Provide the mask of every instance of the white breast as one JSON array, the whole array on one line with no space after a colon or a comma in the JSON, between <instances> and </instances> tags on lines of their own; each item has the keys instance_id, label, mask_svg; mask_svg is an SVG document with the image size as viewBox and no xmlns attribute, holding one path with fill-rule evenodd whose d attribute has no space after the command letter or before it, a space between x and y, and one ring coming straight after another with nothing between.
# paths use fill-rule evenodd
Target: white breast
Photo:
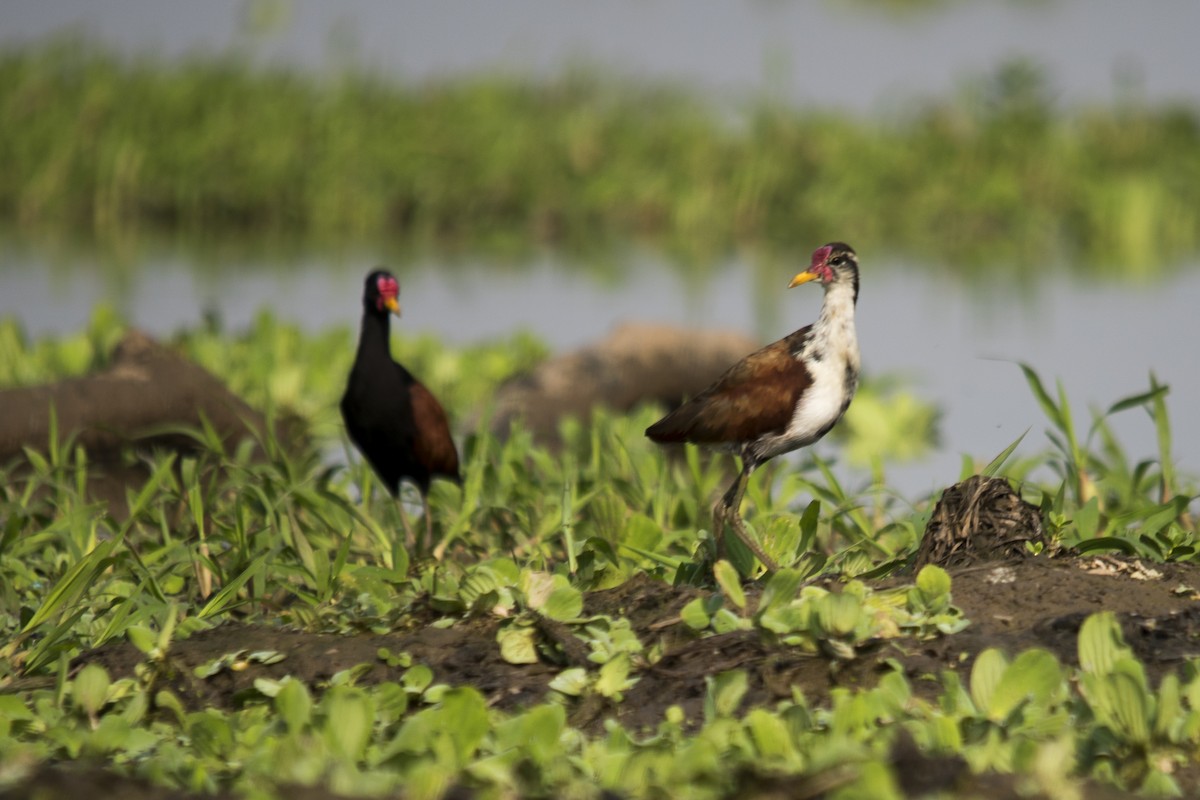
<instances>
[{"instance_id":1,"label":"white breast","mask_svg":"<svg viewBox=\"0 0 1200 800\"><path fill-rule=\"evenodd\" d=\"M852 291L838 291L843 287L831 287L810 337L799 357L805 360L813 380L804 393L785 431L778 435L760 440L752 446L756 454L765 459L815 442L828 432L845 411L856 388L860 359L854 323L854 300Z\"/></svg>"}]
</instances>

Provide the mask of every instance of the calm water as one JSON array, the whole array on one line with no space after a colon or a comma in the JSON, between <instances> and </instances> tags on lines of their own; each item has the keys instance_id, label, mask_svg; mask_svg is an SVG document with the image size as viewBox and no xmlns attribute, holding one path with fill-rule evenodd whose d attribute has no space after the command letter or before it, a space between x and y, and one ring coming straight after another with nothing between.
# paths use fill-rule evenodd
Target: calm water
<instances>
[{"instance_id":1,"label":"calm water","mask_svg":"<svg viewBox=\"0 0 1200 800\"><path fill-rule=\"evenodd\" d=\"M863 253L863 289L858 309L865 370L872 374L898 373L911 380L913 391L944 410L942 447L936 455L891 474L890 481L912 498L941 487L956 479L962 453L987 461L1028 428L1033 428L1020 452L1030 454L1046 447L1045 422L1015 362L1028 362L1048 381L1061 377L1083 427L1089 408L1105 408L1119 398L1146 390L1150 370L1169 385L1176 460L1187 473L1200 474L1200 374L1196 369L1195 347L1200 340L1200 263L1154 285L1093 283L1055 271L1034 287L996 283L983 288L878 254ZM470 343L528 328L562 351L603 337L620 321L642 320L747 331L764 340L780 337L816 317L821 292L783 289L794 270L783 264L773 285L760 268L736 257L716 266L707 281L686 280L656 254L633 250L623 257L621 281L596 278L562 266L551 253L515 272L509 265L470 260L449 270L432 257L400 267L405 312L400 331L434 333L451 343ZM112 302L134 323L160 335L199 323L205 310L216 310L231 331L246 327L259 308L270 307L279 316L311 330L357 324L361 279L375 258L352 256L339 263L304 261L288 264L230 263L216 276L197 268L186 256L164 256L109 283L100 277L110 272L87 260L49 263L32 251L0 251L0 317L17 317L32 335L77 331L85 324L96 301ZM1118 415L1115 428L1133 458L1155 454L1153 425L1142 411Z\"/></svg>"}]
</instances>

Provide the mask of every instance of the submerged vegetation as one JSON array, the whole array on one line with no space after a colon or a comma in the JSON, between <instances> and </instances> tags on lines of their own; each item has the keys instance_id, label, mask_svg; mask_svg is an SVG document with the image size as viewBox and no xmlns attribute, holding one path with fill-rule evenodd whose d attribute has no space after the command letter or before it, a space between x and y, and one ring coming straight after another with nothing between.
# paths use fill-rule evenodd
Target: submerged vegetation
<instances>
[{"instance_id":1,"label":"submerged vegetation","mask_svg":"<svg viewBox=\"0 0 1200 800\"><path fill-rule=\"evenodd\" d=\"M537 86L501 76L413 87L353 70L331 77L250 66L234 56L196 57L179 63L119 57L85 41L69 40L9 50L0 56L0 161L0 210L28 231L55 234L87 230L110 246L126 249L139 233L206 239L251 234L332 246L371 239L521 247L538 240L583 247L596 240L646 237L691 258L721 252L738 243L789 249L851 230L864 248L876 241L944 263L1074 259L1150 271L1200 247L1200 113L1188 107L1149 108L1129 101L1107 109L1057 109L1044 79L1030 65L1010 64L944 100L914 98L886 116L871 120L754 100L745 107L716 109L673 87L642 87L579 72Z\"/></svg>"},{"instance_id":2,"label":"submerged vegetation","mask_svg":"<svg viewBox=\"0 0 1200 800\"><path fill-rule=\"evenodd\" d=\"M829 675L899 637L953 637L970 622L954 604L955 583L940 567L903 575L931 511L931 499L908 503L876 489L847 490L821 458L770 465L751 484L752 527L783 568L758 588L743 585L757 565L742 549L703 571L710 499L724 479L722 459L672 458L641 435L658 409L565 424L562 450L546 450L518 428L504 441L481 429L463 439L465 484L435 484L431 497L439 536L454 556L441 564L415 560L396 542L397 512L363 465L332 469L313 453L294 454L270 441L263 461L196 431L197 455L148 455L151 478L129 492L128 517L119 519L80 491L92 465L68 440L53 440L0 483L0 726L0 791L46 764L81 758L170 787L272 796L289 784L322 784L348 796L403 791L407 797L437 798L462 785L485 797L740 796L749 784L779 782L785 795L906 797L894 750L902 740L977 773L1010 773L1052 797L1083 796L1086 777L1166 795L1180 788L1176 771L1200 758L1200 672L1191 661L1154 683L1111 614L1095 615L1082 625L1070 660L1041 649L982 651L964 673L949 668L916 681L896 665L902 645L869 687L837 687L821 698L794 684L786 699L758 705L744 669L714 670L699 705L670 704L646 727L594 720L600 708L614 714L663 664L670 639L759 642L781 658L829 659ZM1027 379L1049 421L1053 448L1035 457L1001 454L984 471L1008 475L1041 510L1053 546L1137 554L1153 561L1196 561L1196 531L1188 515L1197 486L1172 471L1165 386L1113 403L1108 414L1145 410L1160 428L1160 459L1129 465L1102 416L1083 432L1061 387L1056 396L1030 371ZM181 647L230 621L346 638L423 628L495 630L493 646L507 664L551 669L546 697L522 701L445 681L411 652L380 648L362 663L309 679L271 643L251 650L208 651L199 665L184 660ZM332 402L352 355L349 330L309 336L267 318L236 340L211 330L183 333L175 343L257 404L301 413L326 445L340 438ZM455 417L483 407L499 381L544 356L538 343L524 339L455 352L428 340L396 346L451 404ZM0 386L49 379L97 366L124 326L112 314L98 313L89 332L30 344L11 323L0 329ZM633 606L597 610L586 594L642 578L679 594L677 611L653 625L633 625ZM256 676L221 705L197 708L193 699L247 671ZM102 657L126 641L137 668L123 671ZM95 647L82 669L70 661ZM897 575L888 588L872 579Z\"/></svg>"}]
</instances>

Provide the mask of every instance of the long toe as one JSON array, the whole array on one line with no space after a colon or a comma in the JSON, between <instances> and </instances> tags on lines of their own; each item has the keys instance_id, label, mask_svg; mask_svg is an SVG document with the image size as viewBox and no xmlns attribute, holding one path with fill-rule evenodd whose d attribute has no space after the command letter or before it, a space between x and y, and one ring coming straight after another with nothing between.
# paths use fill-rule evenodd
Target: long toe
<instances>
[{"instance_id":1,"label":"long toe","mask_svg":"<svg viewBox=\"0 0 1200 800\"><path fill-rule=\"evenodd\" d=\"M766 554L759 543L750 536L738 514L734 513L730 517L730 522L736 534L766 568L769 573L776 573L780 569L774 560Z\"/></svg>"}]
</instances>

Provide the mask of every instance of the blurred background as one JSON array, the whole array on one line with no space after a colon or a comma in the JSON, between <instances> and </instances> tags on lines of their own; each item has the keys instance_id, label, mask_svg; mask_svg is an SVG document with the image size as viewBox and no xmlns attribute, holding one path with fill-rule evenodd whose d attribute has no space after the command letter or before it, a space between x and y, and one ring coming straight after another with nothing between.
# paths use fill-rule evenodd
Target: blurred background
<instances>
[{"instance_id":1,"label":"blurred background","mask_svg":"<svg viewBox=\"0 0 1200 800\"><path fill-rule=\"evenodd\" d=\"M926 493L954 481L963 455L985 463L1030 427L1029 448L1043 447L1046 422L1016 363L1029 363L1049 382L1060 378L1086 429L1086 412L1148 389L1150 372L1169 385L1176 458L1186 472L1200 472L1200 384L1194 352L1200 333L1200 53L1200 3L1162 0L1150 6L1103 0L752 0L715 4L668 0L574 3L534 0L415 3L381 0L305 1L11 0L0 9L0 316L31 338L79 332L101 306L158 336L204 325L243 332L263 310L308 331L357 326L362 277L373 264L388 264L402 278L403 332L464 346L526 330L557 352L597 340L626 320L739 330L771 341L814 319L821 292L783 289L814 247L837 238L855 246L864 265L858 324L866 374L902 384L905 397L940 411L939 436L890 476L902 492ZM1133 459L1156 454L1154 426L1140 409L1113 423Z\"/></svg>"}]
</instances>

